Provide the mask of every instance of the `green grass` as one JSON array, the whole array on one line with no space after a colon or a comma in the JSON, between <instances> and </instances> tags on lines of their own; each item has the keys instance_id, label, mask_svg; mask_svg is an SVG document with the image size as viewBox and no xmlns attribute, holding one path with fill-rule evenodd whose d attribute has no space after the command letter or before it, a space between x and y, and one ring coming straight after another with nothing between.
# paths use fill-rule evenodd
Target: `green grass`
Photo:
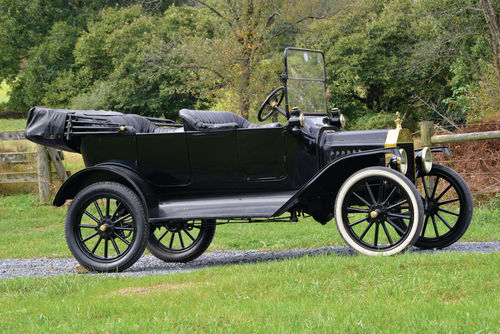
<instances>
[{"instance_id":1,"label":"green grass","mask_svg":"<svg viewBox=\"0 0 500 334\"><path fill-rule=\"evenodd\" d=\"M0 83L0 104L8 102L10 95L10 88L5 81L4 81Z\"/></svg>"},{"instance_id":2,"label":"green grass","mask_svg":"<svg viewBox=\"0 0 500 334\"><path fill-rule=\"evenodd\" d=\"M495 333L500 327L500 254L409 254L385 258L358 256L327 256L307 257L276 262L211 268L189 273L134 278L79 276L66 276L42 279L26 278L0 281L0 326L3 332L34 332L39 333L72 332L92 333L99 332L155 332L182 333L186 332L283 333L478 333Z\"/></svg>"},{"instance_id":3,"label":"green grass","mask_svg":"<svg viewBox=\"0 0 500 334\"><path fill-rule=\"evenodd\" d=\"M40 206L37 201L35 195L22 194L0 197L0 258L62 257L71 257L64 240L64 219L67 207L56 208L51 206ZM274 250L320 247L334 245L344 245L333 220L324 226L317 223L311 218L306 218L297 223L232 224L218 226L213 242L209 250L222 249L230 249L239 250L264 248ZM500 209L496 204L475 209L474 217L469 230L460 241L493 241L500 240Z\"/></svg>"},{"instance_id":4,"label":"green grass","mask_svg":"<svg viewBox=\"0 0 500 334\"><path fill-rule=\"evenodd\" d=\"M20 130L24 130L26 126L26 119L0 119L0 131L9 131Z\"/></svg>"}]
</instances>

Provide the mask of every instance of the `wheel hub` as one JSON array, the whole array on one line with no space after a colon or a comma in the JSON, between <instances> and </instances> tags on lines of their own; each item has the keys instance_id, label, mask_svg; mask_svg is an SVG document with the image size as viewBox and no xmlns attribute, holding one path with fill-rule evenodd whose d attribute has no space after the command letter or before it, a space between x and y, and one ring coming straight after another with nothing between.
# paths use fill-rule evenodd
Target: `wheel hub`
<instances>
[{"instance_id":1,"label":"wheel hub","mask_svg":"<svg viewBox=\"0 0 500 334\"><path fill-rule=\"evenodd\" d=\"M383 221L385 218L385 208L379 204L376 205L370 208L371 212L370 210L369 216L371 221L373 221L377 223Z\"/></svg>"},{"instance_id":2,"label":"wheel hub","mask_svg":"<svg viewBox=\"0 0 500 334\"><path fill-rule=\"evenodd\" d=\"M427 199L424 204L424 211L426 215L434 215L438 211L439 207L438 203L433 199Z\"/></svg>"},{"instance_id":3,"label":"wheel hub","mask_svg":"<svg viewBox=\"0 0 500 334\"><path fill-rule=\"evenodd\" d=\"M111 220L107 219L103 219L98 227L98 231L102 237L108 237L112 235L114 230L114 224Z\"/></svg>"}]
</instances>

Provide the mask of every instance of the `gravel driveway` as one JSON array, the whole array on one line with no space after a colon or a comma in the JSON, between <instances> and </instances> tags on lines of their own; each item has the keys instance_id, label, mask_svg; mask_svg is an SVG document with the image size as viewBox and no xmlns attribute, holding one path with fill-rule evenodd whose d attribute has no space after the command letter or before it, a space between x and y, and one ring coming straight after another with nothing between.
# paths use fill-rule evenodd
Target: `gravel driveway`
<instances>
[{"instance_id":1,"label":"gravel driveway","mask_svg":"<svg viewBox=\"0 0 500 334\"><path fill-rule=\"evenodd\" d=\"M309 249L300 249L281 251L250 250L246 251L216 251L205 254L195 260L188 263L166 263L150 255L144 255L130 268L123 273L99 274L91 274L98 275L143 276L147 275L168 274L179 272L186 272L215 266L232 265L242 263L253 263L325 254L335 254L341 256L348 256L354 254L347 246L334 246ZM0 279L31 276L36 277L42 277L69 274L75 274L76 261L72 258L36 258L32 259L0 259ZM433 252L440 253L445 252L482 253L500 252L500 242L477 242L457 243L443 250L424 251L412 248L413 253Z\"/></svg>"}]
</instances>

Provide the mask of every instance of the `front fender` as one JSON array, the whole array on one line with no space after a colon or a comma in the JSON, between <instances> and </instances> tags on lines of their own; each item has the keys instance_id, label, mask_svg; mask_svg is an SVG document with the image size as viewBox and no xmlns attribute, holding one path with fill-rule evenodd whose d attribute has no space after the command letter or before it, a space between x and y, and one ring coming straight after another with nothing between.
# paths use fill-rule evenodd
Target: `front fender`
<instances>
[{"instance_id":1,"label":"front fender","mask_svg":"<svg viewBox=\"0 0 500 334\"><path fill-rule=\"evenodd\" d=\"M73 199L80 190L94 183L107 181L120 183L128 187L138 195L143 205L147 218L151 216L157 216L158 204L156 194L150 185L135 171L125 166L114 164L100 164L82 170L74 174L63 183L56 195L53 202L53 206L61 206L69 199Z\"/></svg>"},{"instance_id":2,"label":"front fender","mask_svg":"<svg viewBox=\"0 0 500 334\"><path fill-rule=\"evenodd\" d=\"M313 198L324 197L325 193L334 197L340 187L347 178L357 171L367 167L376 166L384 166L385 162L385 153L399 154L395 148L382 148L353 153L334 160L324 167L299 189L293 197L282 206L275 215L282 214L298 203L302 203L313 202L309 199Z\"/></svg>"},{"instance_id":3,"label":"front fender","mask_svg":"<svg viewBox=\"0 0 500 334\"><path fill-rule=\"evenodd\" d=\"M430 148L431 152L441 152L445 154L450 157L453 157L453 155L450 150L447 146L440 146L438 147L432 147ZM422 149L417 149L419 150L415 150L415 158L419 158L421 155Z\"/></svg>"}]
</instances>

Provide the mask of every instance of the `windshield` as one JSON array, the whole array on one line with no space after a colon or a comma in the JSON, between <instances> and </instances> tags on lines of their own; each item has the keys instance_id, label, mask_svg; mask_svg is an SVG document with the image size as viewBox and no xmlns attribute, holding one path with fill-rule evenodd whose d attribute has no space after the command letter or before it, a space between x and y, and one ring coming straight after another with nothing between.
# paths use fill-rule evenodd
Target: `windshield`
<instances>
[{"instance_id":1,"label":"windshield","mask_svg":"<svg viewBox=\"0 0 500 334\"><path fill-rule=\"evenodd\" d=\"M285 60L287 79L286 83L287 105L290 109L296 107L306 114L327 114L326 87L325 66L323 53L319 51L302 49L288 48L285 51Z\"/></svg>"}]
</instances>

